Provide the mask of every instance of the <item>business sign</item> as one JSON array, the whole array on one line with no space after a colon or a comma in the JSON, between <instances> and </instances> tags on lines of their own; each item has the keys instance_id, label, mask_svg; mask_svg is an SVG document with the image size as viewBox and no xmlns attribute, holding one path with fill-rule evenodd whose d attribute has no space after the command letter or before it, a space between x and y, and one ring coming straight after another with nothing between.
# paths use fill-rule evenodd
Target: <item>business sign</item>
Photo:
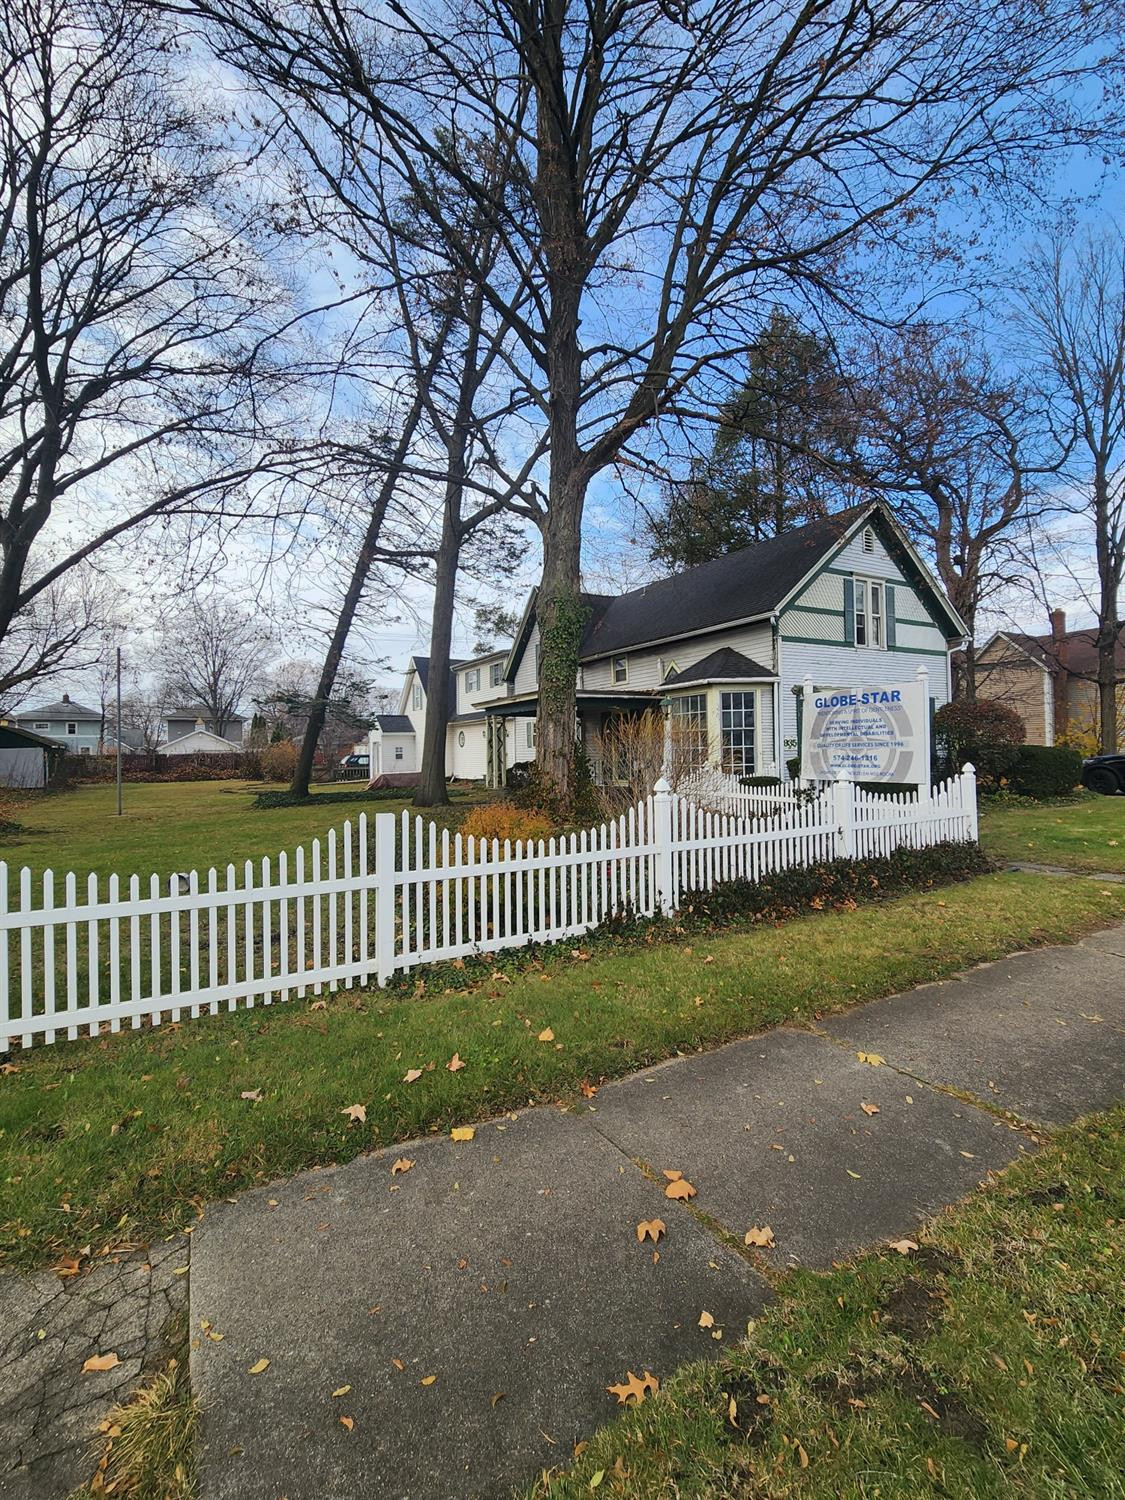
<instances>
[{"instance_id":1,"label":"business sign","mask_svg":"<svg viewBox=\"0 0 1125 1500\"><path fill-rule=\"evenodd\" d=\"M929 785L929 698L927 678L923 675L911 682L838 689L819 689L806 684L804 690L801 778L821 781L835 779L842 770L850 780Z\"/></svg>"}]
</instances>

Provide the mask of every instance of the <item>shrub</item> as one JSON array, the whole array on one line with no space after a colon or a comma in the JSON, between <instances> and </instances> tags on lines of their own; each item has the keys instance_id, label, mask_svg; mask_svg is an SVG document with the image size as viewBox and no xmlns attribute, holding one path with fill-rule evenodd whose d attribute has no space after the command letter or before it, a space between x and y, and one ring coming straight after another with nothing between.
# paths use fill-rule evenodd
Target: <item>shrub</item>
<instances>
[{"instance_id":1,"label":"shrub","mask_svg":"<svg viewBox=\"0 0 1125 1500\"><path fill-rule=\"evenodd\" d=\"M787 759L785 763L790 779L796 781L800 776L801 762L799 757L795 756Z\"/></svg>"},{"instance_id":2,"label":"shrub","mask_svg":"<svg viewBox=\"0 0 1125 1500\"><path fill-rule=\"evenodd\" d=\"M957 700L942 706L935 715L934 724L936 759L943 775L955 774L967 761L972 763L979 777L985 780L998 781L1007 776L1017 759L1018 749L1025 737L1025 726L1015 710L995 700L981 698L973 700Z\"/></svg>"},{"instance_id":3,"label":"shrub","mask_svg":"<svg viewBox=\"0 0 1125 1500\"><path fill-rule=\"evenodd\" d=\"M1082 773L1082 757L1076 749L1065 746L1050 747L1033 745L1024 745L1018 749L1016 761L1009 773L1008 780L1012 790L1024 796L1039 800L1066 795L1074 791Z\"/></svg>"},{"instance_id":4,"label":"shrub","mask_svg":"<svg viewBox=\"0 0 1125 1500\"><path fill-rule=\"evenodd\" d=\"M280 741L266 746L258 754L261 775L264 780L275 782L285 782L291 780L297 762L297 746L290 741Z\"/></svg>"},{"instance_id":5,"label":"shrub","mask_svg":"<svg viewBox=\"0 0 1125 1500\"><path fill-rule=\"evenodd\" d=\"M550 818L541 810L520 807L510 801L499 801L475 806L462 825L462 835L489 840L532 841L549 838L555 829Z\"/></svg>"}]
</instances>

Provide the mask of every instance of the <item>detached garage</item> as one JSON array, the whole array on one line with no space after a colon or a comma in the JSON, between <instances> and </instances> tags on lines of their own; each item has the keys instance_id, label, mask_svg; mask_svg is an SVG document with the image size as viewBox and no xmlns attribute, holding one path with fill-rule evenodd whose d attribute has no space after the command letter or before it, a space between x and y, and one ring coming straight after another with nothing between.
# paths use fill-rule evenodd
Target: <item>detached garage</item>
<instances>
[{"instance_id":1,"label":"detached garage","mask_svg":"<svg viewBox=\"0 0 1125 1500\"><path fill-rule=\"evenodd\" d=\"M64 753L60 746L25 729L6 719L0 719L0 786L22 789L44 788L50 780L51 759Z\"/></svg>"}]
</instances>

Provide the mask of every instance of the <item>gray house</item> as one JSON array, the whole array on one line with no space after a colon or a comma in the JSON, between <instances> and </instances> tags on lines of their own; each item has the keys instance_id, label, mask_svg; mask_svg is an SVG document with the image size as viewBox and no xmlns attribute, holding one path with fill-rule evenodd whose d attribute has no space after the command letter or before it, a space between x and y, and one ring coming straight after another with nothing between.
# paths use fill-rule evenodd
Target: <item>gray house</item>
<instances>
[{"instance_id":1,"label":"gray house","mask_svg":"<svg viewBox=\"0 0 1125 1500\"><path fill-rule=\"evenodd\" d=\"M165 753L224 752L240 752L243 748L244 717L234 712L219 726L215 721L214 716L206 707L197 704L169 709L166 715L164 743L159 747Z\"/></svg>"},{"instance_id":2,"label":"gray house","mask_svg":"<svg viewBox=\"0 0 1125 1500\"><path fill-rule=\"evenodd\" d=\"M44 704L19 714L17 720L19 727L62 746L72 753L88 755L98 753L101 745L103 728L103 717L100 711L87 708L65 695L58 701Z\"/></svg>"}]
</instances>

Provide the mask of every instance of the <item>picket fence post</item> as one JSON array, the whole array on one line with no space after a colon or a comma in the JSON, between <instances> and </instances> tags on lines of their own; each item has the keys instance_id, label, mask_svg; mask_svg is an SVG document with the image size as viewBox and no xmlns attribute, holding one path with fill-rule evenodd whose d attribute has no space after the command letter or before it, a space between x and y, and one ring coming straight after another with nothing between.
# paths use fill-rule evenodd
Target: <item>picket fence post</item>
<instances>
[{"instance_id":1,"label":"picket fence post","mask_svg":"<svg viewBox=\"0 0 1125 1500\"><path fill-rule=\"evenodd\" d=\"M374 817L374 936L376 976L379 986L385 986L395 969L395 915L397 876L396 857L396 819L394 813L377 813Z\"/></svg>"},{"instance_id":2,"label":"picket fence post","mask_svg":"<svg viewBox=\"0 0 1125 1500\"><path fill-rule=\"evenodd\" d=\"M962 767L961 778L961 803L967 814L966 823L966 834L969 841L975 842L979 841L978 804L975 767L970 761Z\"/></svg>"},{"instance_id":3,"label":"picket fence post","mask_svg":"<svg viewBox=\"0 0 1125 1500\"><path fill-rule=\"evenodd\" d=\"M674 795L670 783L662 776L655 782L653 800L653 839L655 846L655 887L658 910L664 915L670 915L674 912L676 904L673 838L673 813Z\"/></svg>"},{"instance_id":4,"label":"picket fence post","mask_svg":"<svg viewBox=\"0 0 1125 1500\"><path fill-rule=\"evenodd\" d=\"M851 859L856 856L856 802L857 788L848 778L846 773L841 767L832 786L834 820L837 826L837 858Z\"/></svg>"}]
</instances>

